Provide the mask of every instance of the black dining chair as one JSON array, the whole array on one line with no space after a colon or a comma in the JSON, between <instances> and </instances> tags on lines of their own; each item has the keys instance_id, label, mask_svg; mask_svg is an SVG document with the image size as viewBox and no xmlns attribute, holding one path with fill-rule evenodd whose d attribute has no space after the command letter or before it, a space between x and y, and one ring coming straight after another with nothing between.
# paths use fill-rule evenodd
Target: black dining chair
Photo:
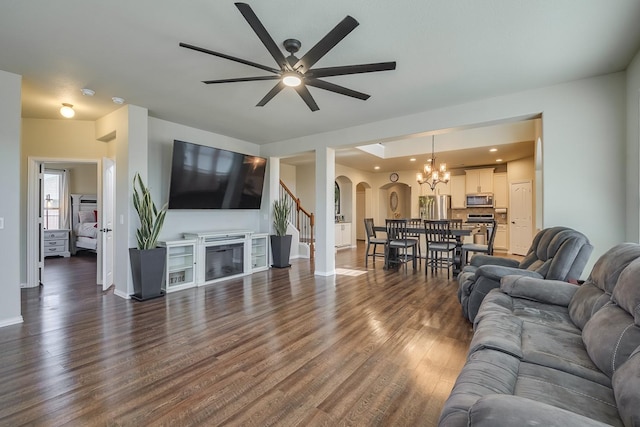
<instances>
[{"instance_id":1,"label":"black dining chair","mask_svg":"<svg viewBox=\"0 0 640 427\"><path fill-rule=\"evenodd\" d=\"M487 244L481 244L471 243L463 244L461 248L461 259L465 266L469 262L468 257L469 252L479 253L483 253L489 255L493 255L493 249L497 228L497 222L495 219L486 226L487 232Z\"/></svg>"},{"instance_id":2,"label":"black dining chair","mask_svg":"<svg viewBox=\"0 0 640 427\"><path fill-rule=\"evenodd\" d=\"M364 222L367 240L367 245L365 255L365 267L369 266L368 265L368 258L371 257L373 258L373 264L375 268L375 258L378 257L384 258L385 256L384 250L387 243L387 239L377 237L376 232L374 228L374 222L373 218L364 218ZM377 249L378 245L382 245L383 249L383 252L378 252ZM373 247L373 252L370 252L371 247Z\"/></svg>"},{"instance_id":3,"label":"black dining chair","mask_svg":"<svg viewBox=\"0 0 640 427\"><path fill-rule=\"evenodd\" d=\"M446 269L448 280L450 277L450 272L454 262L456 243L450 240L451 236L450 228L448 220L424 220L424 224L427 247L427 261L425 267L429 266L432 273L438 269ZM427 268L425 268L425 275L427 272Z\"/></svg>"},{"instance_id":4,"label":"black dining chair","mask_svg":"<svg viewBox=\"0 0 640 427\"><path fill-rule=\"evenodd\" d=\"M417 239L408 237L407 226L408 221L405 219L386 219L387 242L385 249L385 264L388 268L393 264L397 264L404 263L405 273L407 269L406 263L411 259L414 271L417 266L416 251ZM409 254L409 248L411 248L411 254Z\"/></svg>"},{"instance_id":5,"label":"black dining chair","mask_svg":"<svg viewBox=\"0 0 640 427\"><path fill-rule=\"evenodd\" d=\"M418 261L421 265L422 256L421 251L421 231L417 231L423 227L423 220L420 218L413 218L407 220L407 225L408 229L407 236L408 238L415 239L417 242Z\"/></svg>"}]
</instances>

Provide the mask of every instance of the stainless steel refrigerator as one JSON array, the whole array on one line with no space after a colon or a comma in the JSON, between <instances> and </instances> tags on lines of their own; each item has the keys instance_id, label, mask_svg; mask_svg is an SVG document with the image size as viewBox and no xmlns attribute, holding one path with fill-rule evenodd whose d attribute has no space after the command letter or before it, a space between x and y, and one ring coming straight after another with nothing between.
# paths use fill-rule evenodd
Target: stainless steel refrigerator
<instances>
[{"instance_id":1,"label":"stainless steel refrigerator","mask_svg":"<svg viewBox=\"0 0 640 427\"><path fill-rule=\"evenodd\" d=\"M451 219L451 196L447 195L430 195L428 196L419 196L419 214L422 219Z\"/></svg>"}]
</instances>

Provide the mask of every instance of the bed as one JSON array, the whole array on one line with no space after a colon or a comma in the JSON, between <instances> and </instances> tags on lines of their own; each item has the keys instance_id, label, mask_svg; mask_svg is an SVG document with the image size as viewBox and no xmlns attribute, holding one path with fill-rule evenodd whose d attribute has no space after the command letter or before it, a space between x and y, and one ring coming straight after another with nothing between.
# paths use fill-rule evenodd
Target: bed
<instances>
[{"instance_id":1,"label":"bed","mask_svg":"<svg viewBox=\"0 0 640 427\"><path fill-rule=\"evenodd\" d=\"M96 251L98 240L97 207L97 200L96 195L75 194L71 194L72 204L72 227L71 250L73 255L79 250L85 250Z\"/></svg>"}]
</instances>

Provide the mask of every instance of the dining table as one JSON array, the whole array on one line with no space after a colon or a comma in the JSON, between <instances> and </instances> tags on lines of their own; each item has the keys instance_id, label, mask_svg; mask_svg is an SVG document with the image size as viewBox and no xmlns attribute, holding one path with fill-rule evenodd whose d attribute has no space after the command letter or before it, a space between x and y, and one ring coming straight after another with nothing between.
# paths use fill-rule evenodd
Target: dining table
<instances>
[{"instance_id":1,"label":"dining table","mask_svg":"<svg viewBox=\"0 0 640 427\"><path fill-rule=\"evenodd\" d=\"M454 253L453 272L453 277L457 276L462 269L462 261L461 250L463 237L472 235L479 231L479 227L477 224L463 224L463 226L459 228L450 228L450 234L455 238L456 248ZM425 235L425 227L407 227L407 234L416 234ZM386 232L386 226L373 226L375 232Z\"/></svg>"}]
</instances>

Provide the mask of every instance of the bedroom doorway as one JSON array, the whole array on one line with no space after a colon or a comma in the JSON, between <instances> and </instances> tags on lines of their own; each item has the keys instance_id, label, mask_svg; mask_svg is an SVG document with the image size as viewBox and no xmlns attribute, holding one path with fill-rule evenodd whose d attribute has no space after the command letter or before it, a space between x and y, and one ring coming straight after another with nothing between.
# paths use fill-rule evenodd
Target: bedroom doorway
<instances>
[{"instance_id":1,"label":"bedroom doorway","mask_svg":"<svg viewBox=\"0 0 640 427\"><path fill-rule=\"evenodd\" d=\"M27 234L27 287L34 287L47 284L42 282L46 256L58 255L55 248L60 245L69 251L62 254L63 258L49 258L50 262L62 263L67 254L74 256L82 256L85 261L95 263L97 285L103 284L103 258L104 252L102 247L104 219L102 213L113 209L113 197L107 197L108 206L104 204L102 195L104 184L102 165L108 163L108 159L29 158L28 167ZM52 186L45 187L44 177L47 168L51 173L46 176L60 174L65 170L74 172L67 174L67 192L63 195L51 190ZM75 196L79 194L89 203L81 208L71 203L71 192ZM58 219L57 223L51 220L54 214L66 215L66 220ZM66 209L55 210L65 204L64 200L70 200ZM111 164L109 179L113 180L113 162ZM56 223L59 227L57 232L50 228ZM78 233L83 239L80 243ZM52 234L49 238L44 235ZM109 215L110 222L113 215ZM78 228L82 224L82 231ZM46 252L51 249L51 253Z\"/></svg>"}]
</instances>

